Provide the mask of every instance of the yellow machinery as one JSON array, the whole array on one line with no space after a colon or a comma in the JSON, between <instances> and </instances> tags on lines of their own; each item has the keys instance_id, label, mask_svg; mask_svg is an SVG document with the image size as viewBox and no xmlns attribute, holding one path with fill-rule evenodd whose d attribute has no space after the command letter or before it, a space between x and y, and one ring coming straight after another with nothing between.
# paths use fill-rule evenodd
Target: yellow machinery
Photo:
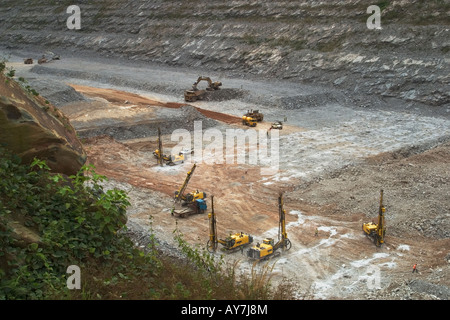
<instances>
[{"instance_id":1,"label":"yellow machinery","mask_svg":"<svg viewBox=\"0 0 450 320\"><path fill-rule=\"evenodd\" d=\"M285 211L283 207L283 197L281 193L278 199L279 215L279 228L278 241L276 244L273 238L268 238L264 239L262 244L258 243L251 248L247 251L247 255L249 259L258 261L267 259L281 255L277 250L281 248L284 250L289 250L291 247L291 243L287 236L285 220ZM280 231L281 233L281 239L280 236Z\"/></svg>"},{"instance_id":2,"label":"yellow machinery","mask_svg":"<svg viewBox=\"0 0 450 320\"><path fill-rule=\"evenodd\" d=\"M191 178L196 168L196 164L194 164L190 171L188 171L186 178L184 182L178 191L175 191L174 206L171 212L172 215L176 214L177 215L183 217L187 214L194 213L203 213L206 211L207 207L205 199L207 195L203 192L196 191L189 193L185 195L184 193ZM176 204L181 204L181 208L176 208Z\"/></svg>"},{"instance_id":3,"label":"yellow machinery","mask_svg":"<svg viewBox=\"0 0 450 320\"><path fill-rule=\"evenodd\" d=\"M244 115L242 118L242 124L247 125L245 126L255 127L257 124L257 122L255 118L246 116Z\"/></svg>"},{"instance_id":4,"label":"yellow machinery","mask_svg":"<svg viewBox=\"0 0 450 320\"><path fill-rule=\"evenodd\" d=\"M158 159L158 164L166 163L167 164L172 166L178 164L184 163L185 158L184 155L170 155L170 156L162 154L159 151L159 149L157 149L153 152L154 156Z\"/></svg>"},{"instance_id":5,"label":"yellow machinery","mask_svg":"<svg viewBox=\"0 0 450 320\"><path fill-rule=\"evenodd\" d=\"M158 164L161 166L163 166L163 161L164 161L162 152L162 148L161 131L159 127L158 128L158 149L153 153L157 159Z\"/></svg>"},{"instance_id":6,"label":"yellow machinery","mask_svg":"<svg viewBox=\"0 0 450 320\"><path fill-rule=\"evenodd\" d=\"M247 112L244 116L250 117L255 119L255 121L259 122L263 121L264 117L264 115L257 110L249 110L251 111L247 111Z\"/></svg>"},{"instance_id":7,"label":"yellow machinery","mask_svg":"<svg viewBox=\"0 0 450 320\"><path fill-rule=\"evenodd\" d=\"M153 154L157 159L157 163L162 166L165 163L169 165L175 165L177 164L184 163L185 158L183 154L175 155L169 155L169 156L162 153L161 150L163 150L162 145L161 132L159 127L158 129L158 149L156 149L153 153Z\"/></svg>"},{"instance_id":8,"label":"yellow machinery","mask_svg":"<svg viewBox=\"0 0 450 320\"><path fill-rule=\"evenodd\" d=\"M372 222L366 223L362 225L363 232L370 238L373 239L374 242L376 246L380 246L384 243L385 231L385 219L384 215L385 211L385 207L383 205L383 190L381 190L380 193L380 199L378 219L378 223L376 224Z\"/></svg>"},{"instance_id":9,"label":"yellow machinery","mask_svg":"<svg viewBox=\"0 0 450 320\"><path fill-rule=\"evenodd\" d=\"M185 100L187 102L196 102L194 101L199 100L203 99L203 98L206 93L206 91L212 91L220 89L220 86L222 86L222 82L213 82L209 77L199 76L197 80L193 85L191 90L186 90L184 94ZM199 90L197 87L198 83L202 81L207 81L208 83L206 90Z\"/></svg>"},{"instance_id":10,"label":"yellow machinery","mask_svg":"<svg viewBox=\"0 0 450 320\"><path fill-rule=\"evenodd\" d=\"M184 192L196 168L196 164L194 164L190 171L188 171L186 178L183 184L178 191L175 192L175 199L176 201L181 200L185 202L192 202L199 199L203 199L206 198L206 193L202 192L200 192L197 190L186 195L184 195Z\"/></svg>"},{"instance_id":11,"label":"yellow machinery","mask_svg":"<svg viewBox=\"0 0 450 320\"><path fill-rule=\"evenodd\" d=\"M249 245L253 242L253 237L249 235L242 232L228 235L225 239L218 239L217 234L216 220L216 216L214 210L214 203L213 196L211 196L211 213L208 215L210 223L210 238L207 244L207 250L212 253L216 251L219 243L223 246L222 250L229 252L233 252L239 249L243 249L245 247Z\"/></svg>"}]
</instances>

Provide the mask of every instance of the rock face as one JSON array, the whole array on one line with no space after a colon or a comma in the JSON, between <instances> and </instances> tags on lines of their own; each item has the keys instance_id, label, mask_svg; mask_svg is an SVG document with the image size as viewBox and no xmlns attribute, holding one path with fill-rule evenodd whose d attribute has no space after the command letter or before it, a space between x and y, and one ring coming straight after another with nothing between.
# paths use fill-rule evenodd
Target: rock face
<instances>
[{"instance_id":1,"label":"rock face","mask_svg":"<svg viewBox=\"0 0 450 320\"><path fill-rule=\"evenodd\" d=\"M327 84L354 94L375 95L436 106L448 105L450 100L448 91L450 42L448 13L450 9L448 1L375 1L381 9L381 29L368 29L367 23L371 14L367 12L368 6L375 4L373 0L309 1L172 1L114 0L80 1L81 30L68 30L66 22L70 15L66 12L68 5L63 1L41 2L25 0L18 6L17 1L5 0L0 2L0 19L4 26L0 39L5 46L19 49L27 45L38 46L44 50L92 51L108 56L216 71L235 76L257 76L272 79L288 79L292 81Z\"/></svg>"},{"instance_id":2,"label":"rock face","mask_svg":"<svg viewBox=\"0 0 450 320\"><path fill-rule=\"evenodd\" d=\"M42 97L37 97L23 89L18 83L0 74L0 143L8 149L21 157L24 163L30 163L35 157L47 162L52 171L69 175L76 173L86 161L86 154L81 143L78 139L74 129L63 114Z\"/></svg>"}]
</instances>

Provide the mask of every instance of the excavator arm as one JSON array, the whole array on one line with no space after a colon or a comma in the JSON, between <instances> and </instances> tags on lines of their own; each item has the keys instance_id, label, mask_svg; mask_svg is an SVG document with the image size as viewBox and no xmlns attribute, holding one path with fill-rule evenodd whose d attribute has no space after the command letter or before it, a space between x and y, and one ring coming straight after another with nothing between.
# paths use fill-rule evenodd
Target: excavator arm
<instances>
[{"instance_id":1,"label":"excavator arm","mask_svg":"<svg viewBox=\"0 0 450 320\"><path fill-rule=\"evenodd\" d=\"M214 82L208 77L200 76L199 76L196 82L193 83L192 88L191 90L185 90L184 95L185 101L190 102L194 102L197 100L202 100L204 97L207 91L210 91L219 90L222 85L222 83L218 81ZM207 81L208 85L205 90L199 90L197 86L201 81Z\"/></svg>"},{"instance_id":2,"label":"excavator arm","mask_svg":"<svg viewBox=\"0 0 450 320\"><path fill-rule=\"evenodd\" d=\"M209 77L199 76L197 80L193 85L193 90L197 90L197 85L202 81L206 81L208 82L208 86L207 90L218 90L219 88L222 84L221 82L213 82Z\"/></svg>"}]
</instances>

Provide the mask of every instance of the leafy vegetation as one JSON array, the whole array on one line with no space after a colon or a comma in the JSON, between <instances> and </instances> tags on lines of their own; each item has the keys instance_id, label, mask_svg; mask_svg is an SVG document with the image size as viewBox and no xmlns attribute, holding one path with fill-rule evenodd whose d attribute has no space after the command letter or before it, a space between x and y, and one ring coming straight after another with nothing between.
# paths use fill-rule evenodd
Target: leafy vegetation
<instances>
[{"instance_id":1,"label":"leafy vegetation","mask_svg":"<svg viewBox=\"0 0 450 320\"><path fill-rule=\"evenodd\" d=\"M104 193L100 183L105 177L96 174L92 167L83 167L75 176L65 177L60 174L51 174L48 167L44 162L37 159L29 166L22 165L19 158L1 149L0 169L0 218L1 226L0 241L2 245L0 280L0 298L16 299L44 298L50 289L63 288L66 284L66 268L71 264L82 265L90 259L99 259L99 261L113 261L123 254L121 248L124 244L125 238L117 236L117 231L121 229L126 221L124 217L125 209L129 204L126 194L120 190L109 190Z\"/></svg>"},{"instance_id":2,"label":"leafy vegetation","mask_svg":"<svg viewBox=\"0 0 450 320\"><path fill-rule=\"evenodd\" d=\"M104 191L102 184L107 178L97 174L93 166L84 166L76 175L68 176L51 173L45 162L37 159L28 165L22 163L19 157L0 147L0 248L0 300L6 299L285 299L292 296L292 285L284 283L274 290L270 282L270 270L265 268L248 276L237 276L236 266L225 266L222 259L215 258L203 249L189 245L178 230L174 230L174 238L178 243L181 253L185 255L183 259L167 257L160 253L153 231L149 230L148 246L141 250L135 247L126 232L126 209L130 204L126 192L116 189ZM81 290L71 290L67 288L67 267L75 264L81 269Z\"/></svg>"}]
</instances>

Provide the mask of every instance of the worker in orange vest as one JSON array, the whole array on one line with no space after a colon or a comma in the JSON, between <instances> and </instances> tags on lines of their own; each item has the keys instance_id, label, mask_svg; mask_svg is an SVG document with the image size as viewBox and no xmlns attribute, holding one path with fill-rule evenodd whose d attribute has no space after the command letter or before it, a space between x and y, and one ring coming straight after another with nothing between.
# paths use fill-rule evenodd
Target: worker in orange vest
<instances>
[{"instance_id":1,"label":"worker in orange vest","mask_svg":"<svg viewBox=\"0 0 450 320\"><path fill-rule=\"evenodd\" d=\"M417 272L418 272L416 268L417 266L417 264L415 264L413 265L413 269L412 273Z\"/></svg>"}]
</instances>

